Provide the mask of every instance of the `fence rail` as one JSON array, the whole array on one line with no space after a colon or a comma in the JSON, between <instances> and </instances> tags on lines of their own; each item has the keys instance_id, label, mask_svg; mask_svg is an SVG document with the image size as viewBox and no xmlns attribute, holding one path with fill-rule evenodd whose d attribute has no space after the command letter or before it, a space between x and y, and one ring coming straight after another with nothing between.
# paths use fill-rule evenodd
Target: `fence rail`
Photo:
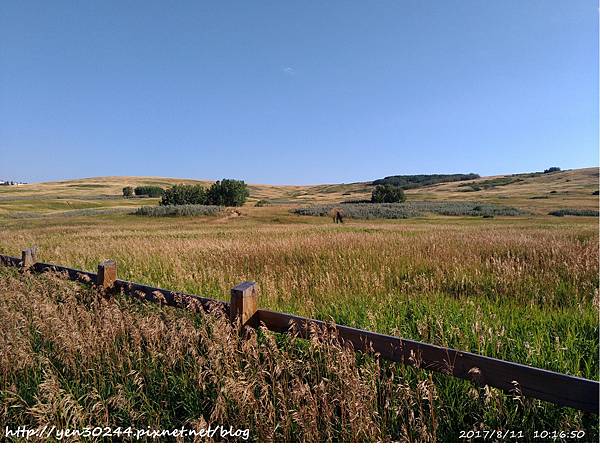
<instances>
[{"instance_id":1,"label":"fence rail","mask_svg":"<svg viewBox=\"0 0 600 450\"><path fill-rule=\"evenodd\" d=\"M487 385L514 394L518 394L589 412L598 414L600 393L598 381L577 377L521 364L421 342L372 332L336 324L335 329L338 339L345 344L351 344L355 351L375 353L388 360L442 373L473 382L480 386ZM315 329L327 328L333 326L322 321L258 308L258 286L252 282L244 282L231 289L231 302L173 291L118 279L115 261L108 260L99 264L97 273L36 261L37 247L23 250L21 258L0 255L0 264L17 267L24 271L43 272L50 271L65 274L72 280L122 292L129 295L159 302L168 306L185 308L194 305L208 311L218 308L229 316L231 320L242 325L256 327L261 324L271 331L286 333L292 331L305 338Z\"/></svg>"}]
</instances>

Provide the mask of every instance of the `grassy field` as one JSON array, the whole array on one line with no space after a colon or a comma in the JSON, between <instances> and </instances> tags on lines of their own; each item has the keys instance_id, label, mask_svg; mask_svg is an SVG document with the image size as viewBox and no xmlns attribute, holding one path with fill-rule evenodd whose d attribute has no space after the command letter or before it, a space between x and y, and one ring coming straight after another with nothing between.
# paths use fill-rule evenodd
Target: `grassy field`
<instances>
[{"instance_id":1,"label":"grassy field","mask_svg":"<svg viewBox=\"0 0 600 450\"><path fill-rule=\"evenodd\" d=\"M300 205L366 198L370 188L365 184L294 187L251 186L252 203L214 216L182 217L149 217L127 214L138 206L156 204L156 199L122 199L117 196L124 185L149 184L153 179L95 179L14 187L0 191L0 253L17 255L23 247L38 245L41 260L93 270L102 258L116 259L120 278L227 300L230 288L242 280L255 280L261 288L260 306L484 354L598 380L598 218L548 216L548 212L559 209L598 209L597 168L524 178L486 190L463 192L459 182L407 191L408 200L479 201L526 210L523 216L494 218L429 216L406 219L347 220L343 225L333 224L330 218L293 215L290 210ZM214 422L250 428L250 440L458 441L460 430L491 429L524 430L526 441L533 440L533 430L586 430L585 440L598 441L598 416L512 396L440 375L357 357L333 346L323 337L307 343L263 333L241 342L227 334L224 322L140 304L124 298L100 299L94 293L66 281L19 275L5 268L0 274L0 310L2 357L2 422L9 424L59 424L74 428L84 423L165 428ZM276 205L255 209L252 202L267 198ZM242 378L243 393L233 381Z\"/></svg>"},{"instance_id":2,"label":"grassy field","mask_svg":"<svg viewBox=\"0 0 600 450\"><path fill-rule=\"evenodd\" d=\"M598 189L598 168L586 168L533 176L527 175L484 177L474 181L445 183L406 191L408 200L446 200L477 201L525 209L540 214L563 208L598 209L598 197L591 194ZM26 212L41 214L81 209L92 209L121 208L126 211L137 206L157 204L157 199L125 199L122 195L122 188L128 186L156 185L164 188L178 183L210 185L212 181L153 177L98 177L93 178L15 186L0 186L0 216ZM303 186L250 185L250 205L260 200L267 200L276 205L327 203L369 199L372 188L366 181L357 183ZM465 192L465 183L487 183L506 177L511 179L511 184L502 184L489 189Z\"/></svg>"}]
</instances>

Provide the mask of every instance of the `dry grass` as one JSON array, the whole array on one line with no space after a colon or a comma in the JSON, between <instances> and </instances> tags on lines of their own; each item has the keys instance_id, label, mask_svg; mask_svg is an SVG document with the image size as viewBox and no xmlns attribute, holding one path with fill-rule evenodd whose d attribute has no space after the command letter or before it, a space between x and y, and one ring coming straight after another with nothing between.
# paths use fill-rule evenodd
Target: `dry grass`
<instances>
[{"instance_id":1,"label":"dry grass","mask_svg":"<svg viewBox=\"0 0 600 450\"><path fill-rule=\"evenodd\" d=\"M244 279L257 281L261 289L260 306L470 351L598 380L598 231L596 218L549 216L543 211L561 208L598 208L588 202L590 170L571 172L576 188L564 189L566 172L474 193L456 193L457 197L528 208L543 215L516 218L428 218L397 221L346 221L345 225L333 225L330 218L293 216L289 206L239 207L240 216L173 218L148 218L121 214L90 216L45 215L42 219L0 219L0 253L18 255L23 248L38 244L41 260L92 270L102 258L116 259L120 278L227 300L230 288ZM106 299L64 280L30 276L21 278L11 271L0 271L0 352L2 424L88 424L172 428L192 424L226 422L236 427L249 427L253 440L304 441L456 441L460 430L484 429L523 430L530 441L534 430L586 430L586 440L598 440L598 418L530 399L516 399L492 389L478 390L466 382L353 355L322 335L309 342L261 332L240 341L221 319L162 309L121 298ZM329 202L348 198L340 188L331 186L312 189L263 187L255 192L299 202L310 197ZM23 212L23 204L32 212L62 211L64 199L53 202L35 193L28 199L0 201L0 208ZM441 186L408 192L410 197L451 198L455 194ZM565 192L549 199L528 199L550 189ZM114 206L133 207L141 201L118 200ZM81 188L79 202L92 202L81 193L93 188ZM98 200L103 208L114 200Z\"/></svg>"},{"instance_id":2,"label":"dry grass","mask_svg":"<svg viewBox=\"0 0 600 450\"><path fill-rule=\"evenodd\" d=\"M522 208L533 213L546 214L553 210L565 208L598 209L598 197L591 195L598 187L598 168L586 168L547 174L534 177L521 177L522 181L479 192L463 192L462 182L445 183L407 191L408 200L455 200L489 202L511 207ZM164 187L179 183L198 183L208 186L212 181L156 177L98 177L85 179L40 183L18 186L0 186L0 216L24 211L49 213L66 210L111 207L131 208L144 205L157 205L157 199L126 199L122 197L122 188L126 186L154 185ZM367 181L344 184L327 184L307 186L279 186L259 184L250 184L250 205L262 200L267 200L273 204L295 204L332 203L341 201L370 199L372 187ZM493 176L475 180L479 183L499 178Z\"/></svg>"},{"instance_id":3,"label":"dry grass","mask_svg":"<svg viewBox=\"0 0 600 450\"><path fill-rule=\"evenodd\" d=\"M308 218L309 223L273 224L267 208L255 208L268 211L259 219L245 217L220 223L210 219L148 219L137 217L101 217L8 223L0 232L0 252L12 254L35 242L43 260L94 270L99 259L116 258L121 278L227 299L230 287L250 278L261 285L261 306L462 349L589 378L598 378L598 232L593 218L502 219L490 222L478 219L426 220L332 224L328 218ZM5 400L15 392L25 401L21 408L5 409L11 423L32 421L30 411L55 411L44 420L57 424L79 411L86 422L98 421L94 399L101 398L103 406L122 401L125 409L102 409L110 424L154 426L221 420L250 427L256 440L440 440L457 441L459 429L496 428L501 429L585 429L589 439L597 439L597 418L534 400L517 401L493 389L478 392L467 382L367 360L356 361L330 343L314 351L264 332L246 342L258 345L241 352L224 327L201 328L213 319L197 320L164 310L138 308L124 301L102 301L65 283L27 277L23 283L3 275L2 322L11 350L3 354ZM52 401L48 389L58 389L53 378L79 407L72 406L61 394ZM135 373L143 373L144 385L131 385ZM253 392L251 397L243 396L236 379ZM200 336L215 332L212 348ZM200 368L212 375L197 379ZM60 399L68 413L52 402ZM285 378L269 379L274 372ZM46 358L58 362L45 366Z\"/></svg>"},{"instance_id":4,"label":"dry grass","mask_svg":"<svg viewBox=\"0 0 600 450\"><path fill-rule=\"evenodd\" d=\"M177 184L200 184L208 187L213 181L156 177L98 177L85 179L38 183L16 186L0 186L0 215L21 211L34 211L48 213L65 210L121 206L128 207L159 204L157 199L131 198L123 198L122 189L127 186L154 185L165 188ZM371 187L366 183L351 183L349 184L340 184L305 186L281 186L258 184L249 185L250 193L249 203L253 204L262 199L278 204L339 201L343 199L360 198L370 195Z\"/></svg>"},{"instance_id":5,"label":"dry grass","mask_svg":"<svg viewBox=\"0 0 600 450\"><path fill-rule=\"evenodd\" d=\"M248 330L244 338L220 315L195 314L149 306L141 307L122 298L104 298L95 292L49 275L20 277L7 269L0 269L0 344L4 350L0 362L2 384L0 422L7 427L53 425L59 428L82 429L88 426L170 429L227 425L250 429L250 441L435 441L437 397L431 378L424 375L409 378L374 359L357 360L353 351L343 348L328 333L316 332L309 341L288 337L283 340L265 330Z\"/></svg>"},{"instance_id":6,"label":"dry grass","mask_svg":"<svg viewBox=\"0 0 600 450\"><path fill-rule=\"evenodd\" d=\"M535 213L546 214L553 210L564 208L589 209L598 210L598 197L591 194L598 189L598 167L572 170L545 174L534 177L519 177L522 181L483 191L471 192L464 192L463 182L446 183L410 191L416 199L439 200L490 201L515 207L527 209ZM500 177L485 177L475 181L480 182Z\"/></svg>"}]
</instances>

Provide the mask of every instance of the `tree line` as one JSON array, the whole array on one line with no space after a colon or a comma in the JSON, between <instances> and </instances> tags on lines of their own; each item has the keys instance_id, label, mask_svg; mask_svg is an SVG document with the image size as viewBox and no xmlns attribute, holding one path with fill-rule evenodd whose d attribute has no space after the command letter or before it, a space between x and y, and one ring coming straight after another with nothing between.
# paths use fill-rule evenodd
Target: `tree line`
<instances>
[{"instance_id":1,"label":"tree line","mask_svg":"<svg viewBox=\"0 0 600 450\"><path fill-rule=\"evenodd\" d=\"M404 189L412 189L424 186L428 186L434 184L457 181L465 181L480 178L480 175L473 173L467 174L429 174L407 175L400 175L390 176L380 179L375 180L371 183L376 186L379 185L392 185L400 187Z\"/></svg>"}]
</instances>

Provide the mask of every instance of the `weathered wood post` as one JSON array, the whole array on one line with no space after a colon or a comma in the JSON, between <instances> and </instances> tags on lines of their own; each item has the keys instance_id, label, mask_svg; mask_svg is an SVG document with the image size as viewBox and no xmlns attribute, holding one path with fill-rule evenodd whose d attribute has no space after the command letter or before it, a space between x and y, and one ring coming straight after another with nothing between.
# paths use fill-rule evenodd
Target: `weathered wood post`
<instances>
[{"instance_id":1,"label":"weathered wood post","mask_svg":"<svg viewBox=\"0 0 600 450\"><path fill-rule=\"evenodd\" d=\"M117 277L117 271L116 262L112 260L103 260L98 266L97 279L96 284L101 287L105 289L112 288Z\"/></svg>"},{"instance_id":2,"label":"weathered wood post","mask_svg":"<svg viewBox=\"0 0 600 450\"><path fill-rule=\"evenodd\" d=\"M22 262L21 266L22 270L29 270L35 263L35 259L37 252L37 247L32 247L30 248L24 249L22 252L22 256L21 258Z\"/></svg>"},{"instance_id":3,"label":"weathered wood post","mask_svg":"<svg viewBox=\"0 0 600 450\"><path fill-rule=\"evenodd\" d=\"M231 289L230 316L230 320L234 325L239 324L241 328L245 325L250 325L253 318L257 310L258 304L258 287L256 283L247 281L239 284Z\"/></svg>"}]
</instances>

